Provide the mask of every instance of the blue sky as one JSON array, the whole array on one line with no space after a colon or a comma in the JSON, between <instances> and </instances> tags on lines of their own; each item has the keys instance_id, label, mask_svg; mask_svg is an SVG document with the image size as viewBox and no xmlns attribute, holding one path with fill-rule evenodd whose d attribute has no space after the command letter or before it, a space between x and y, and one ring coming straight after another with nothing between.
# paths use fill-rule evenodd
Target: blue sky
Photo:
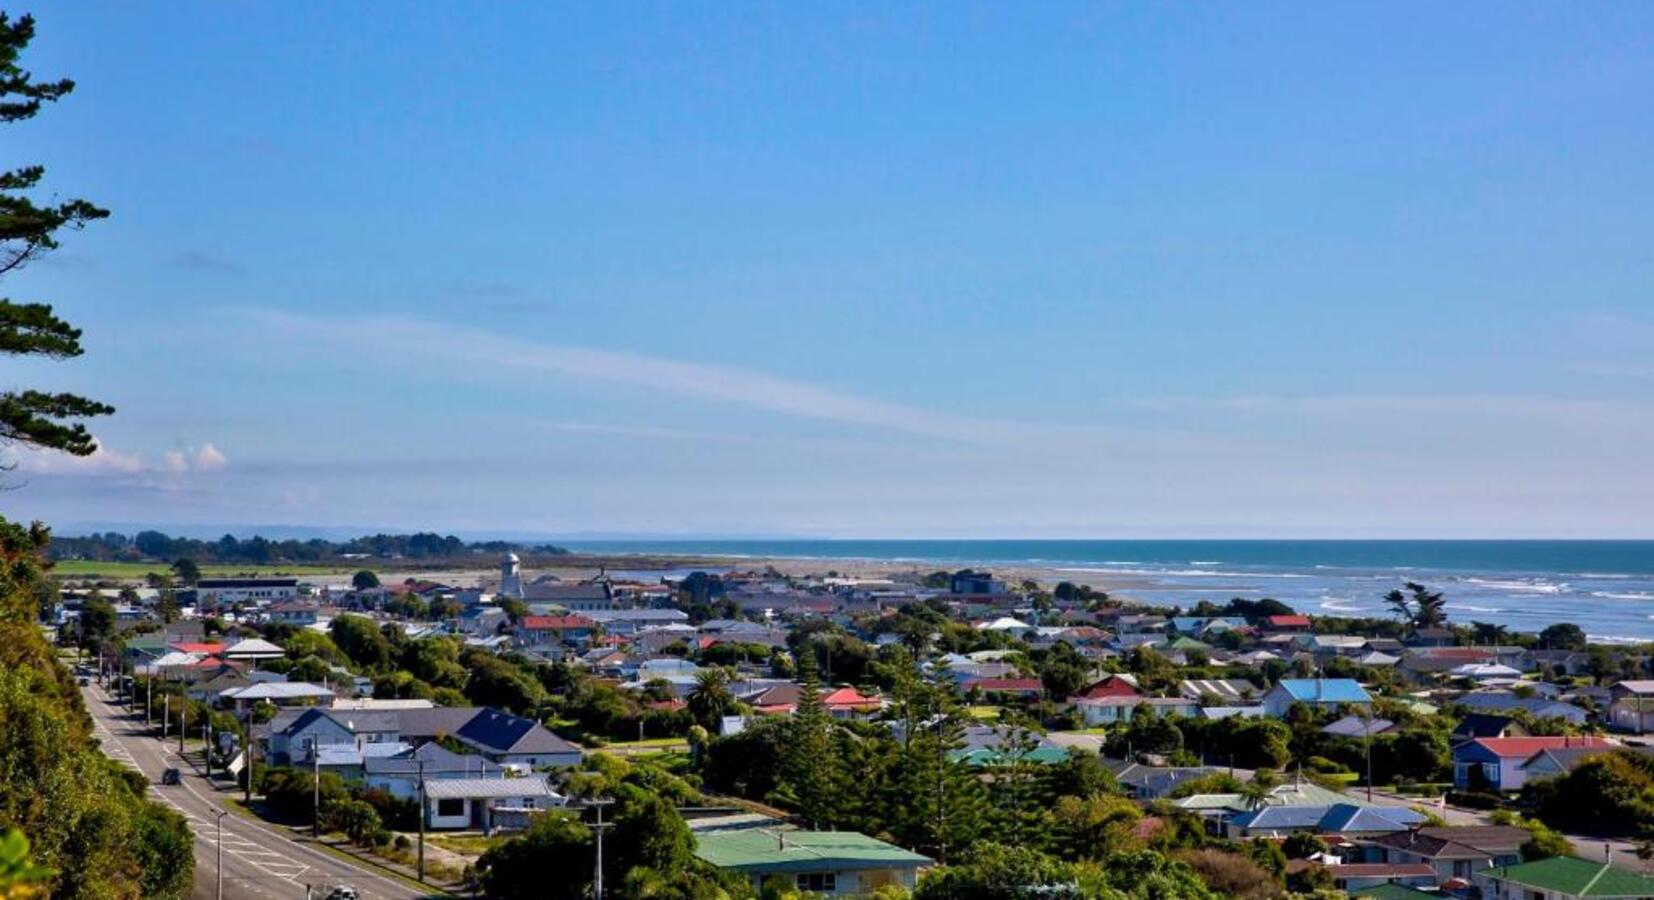
<instances>
[{"instance_id":1,"label":"blue sky","mask_svg":"<svg viewBox=\"0 0 1654 900\"><path fill-rule=\"evenodd\" d=\"M1654 405L1654 166L1654 9L1644 4L1299 4L895 4L826 10L806 5L272 4L59 2L41 10L34 71L77 79L77 93L32 122L8 127L0 163L46 162L52 190L97 200L115 213L3 286L8 297L49 301L86 329L87 356L70 364L4 363L5 382L84 390L120 408L97 428L105 452L79 463L21 454L6 513L64 523L299 524L490 531L907 536L1652 536Z\"/></svg>"}]
</instances>

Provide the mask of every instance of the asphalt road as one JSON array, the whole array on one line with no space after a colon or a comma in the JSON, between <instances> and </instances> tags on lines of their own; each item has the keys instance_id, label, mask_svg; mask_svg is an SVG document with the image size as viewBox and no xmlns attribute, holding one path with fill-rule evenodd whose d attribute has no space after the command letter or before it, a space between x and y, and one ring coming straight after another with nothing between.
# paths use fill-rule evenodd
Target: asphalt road
<instances>
[{"instance_id":1,"label":"asphalt road","mask_svg":"<svg viewBox=\"0 0 1654 900\"><path fill-rule=\"evenodd\" d=\"M223 897L239 900L275 900L279 898L323 898L335 886L353 886L363 900L406 900L434 896L291 839L279 829L230 812L222 817ZM196 865L193 899L212 900L216 898L219 812L225 809L221 798L226 796L199 773L199 762L180 757L175 740L162 743L140 717L114 702L101 686L82 688L105 754L138 770L151 780L150 795L181 812L188 820L194 836ZM166 768L179 768L183 777L180 786L160 786L160 778Z\"/></svg>"}]
</instances>

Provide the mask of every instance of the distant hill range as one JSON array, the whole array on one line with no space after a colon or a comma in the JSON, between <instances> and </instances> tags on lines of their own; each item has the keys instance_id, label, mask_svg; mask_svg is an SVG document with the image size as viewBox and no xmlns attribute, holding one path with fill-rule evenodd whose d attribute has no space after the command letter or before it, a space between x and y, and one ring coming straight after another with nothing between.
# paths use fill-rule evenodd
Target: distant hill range
<instances>
[{"instance_id":1,"label":"distant hill range","mask_svg":"<svg viewBox=\"0 0 1654 900\"><path fill-rule=\"evenodd\" d=\"M53 559L85 559L101 561L172 561L185 558L198 563L235 563L260 565L278 563L328 563L362 559L451 560L458 557L515 552L538 555L568 555L568 550L548 543L527 544L500 540L469 542L455 536L432 533L378 534L334 541L323 537L272 539L257 535L242 539L228 533L215 540L172 536L153 529L129 535L112 531L76 537L53 537L49 550Z\"/></svg>"}]
</instances>

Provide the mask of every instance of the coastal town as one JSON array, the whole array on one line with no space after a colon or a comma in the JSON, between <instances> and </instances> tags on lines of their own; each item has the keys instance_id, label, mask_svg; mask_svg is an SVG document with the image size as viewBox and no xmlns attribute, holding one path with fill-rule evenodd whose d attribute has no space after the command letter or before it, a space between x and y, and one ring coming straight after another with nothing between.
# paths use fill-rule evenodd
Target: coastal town
<instances>
[{"instance_id":1,"label":"coastal town","mask_svg":"<svg viewBox=\"0 0 1654 900\"><path fill-rule=\"evenodd\" d=\"M1422 584L1396 585L1386 619L1308 616L1267 597L1157 609L1073 581L1009 583L987 571L785 561L650 569L621 557L590 566L507 550L485 569L475 548L446 566L360 557L330 575L205 574L192 559L153 559L143 578L100 576L97 562L74 562L43 622L60 647L77 647L88 705L133 739L154 745L162 801L189 786L297 842L325 844L384 879L494 897L589 895L628 844L620 823L679 834L684 856L671 863L728 890L833 895L972 896L959 886L1038 862L1050 884L1126 877L1125 858L1183 886L1155 896L1546 897L1653 896L1654 662L1646 647L1593 645L1572 625L1532 635L1447 620L1443 595ZM249 884L264 876L322 887L295 856L248 843L197 865ZM596 863L595 840L612 826L609 863ZM346 871L322 880L334 887L362 877ZM546 876L569 885L560 893L541 893Z\"/></svg>"}]
</instances>

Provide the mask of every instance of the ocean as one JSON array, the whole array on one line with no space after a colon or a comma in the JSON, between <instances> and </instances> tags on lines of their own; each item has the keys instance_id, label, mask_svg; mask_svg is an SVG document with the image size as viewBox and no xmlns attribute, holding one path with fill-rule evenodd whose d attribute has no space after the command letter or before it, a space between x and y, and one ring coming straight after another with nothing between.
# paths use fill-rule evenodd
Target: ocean
<instances>
[{"instance_id":1,"label":"ocean","mask_svg":"<svg viewBox=\"0 0 1654 900\"><path fill-rule=\"evenodd\" d=\"M1149 603L1190 606L1202 600L1272 597L1312 615L1388 616L1381 597L1407 580L1418 581L1446 594L1449 619L1457 623L1484 622L1533 633L1559 621L1576 623L1596 640L1612 642L1654 641L1654 541L1301 540L786 540L636 540L575 541L565 544L572 550L592 553L715 556L741 558L847 559L912 562L917 566L1038 567L1059 578L1065 571L1119 586L1118 594Z\"/></svg>"}]
</instances>

